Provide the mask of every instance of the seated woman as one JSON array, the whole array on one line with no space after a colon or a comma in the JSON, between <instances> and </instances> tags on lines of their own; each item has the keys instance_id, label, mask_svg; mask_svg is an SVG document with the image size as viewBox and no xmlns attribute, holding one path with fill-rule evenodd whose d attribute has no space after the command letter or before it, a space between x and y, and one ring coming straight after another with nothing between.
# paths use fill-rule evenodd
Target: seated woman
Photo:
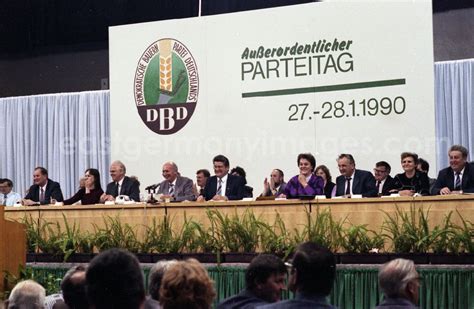
<instances>
[{"instance_id":1,"label":"seated woman","mask_svg":"<svg viewBox=\"0 0 474 309\"><path fill-rule=\"evenodd\" d=\"M298 198L303 196L307 196L324 195L324 180L319 176L315 176L313 173L316 161L313 155L309 153L298 154L297 162L300 170L300 174L295 176L289 180L285 188L284 193L278 197L294 198Z\"/></svg>"},{"instance_id":2,"label":"seated woman","mask_svg":"<svg viewBox=\"0 0 474 309\"><path fill-rule=\"evenodd\" d=\"M253 187L247 185L246 177L246 173L244 169L242 167L238 166L237 166L231 170L230 174L235 176L239 176L243 178L244 180L245 187L244 188L244 198L252 198L253 196Z\"/></svg>"},{"instance_id":3,"label":"seated woman","mask_svg":"<svg viewBox=\"0 0 474 309\"><path fill-rule=\"evenodd\" d=\"M414 153L405 152L401 154L401 162L404 173L397 174L394 178L394 182L393 187L397 189L390 190L391 193L398 193L402 196L412 196L416 193L423 195L429 195L429 179L426 173L417 170L418 159L418 155Z\"/></svg>"},{"instance_id":4,"label":"seated woman","mask_svg":"<svg viewBox=\"0 0 474 309\"><path fill-rule=\"evenodd\" d=\"M321 165L315 168L315 175L321 177L324 181L324 193L327 198L330 198L335 196L336 192L336 187L335 183L332 182L332 178L329 170L325 165Z\"/></svg>"},{"instance_id":5,"label":"seated woman","mask_svg":"<svg viewBox=\"0 0 474 309\"><path fill-rule=\"evenodd\" d=\"M210 309L213 301L216 295L213 282L210 278L205 268L195 259L189 259L185 261L180 261L173 264L166 270L162 279L159 294L159 301L163 309L173 308L200 309Z\"/></svg>"},{"instance_id":6,"label":"seated woman","mask_svg":"<svg viewBox=\"0 0 474 309\"><path fill-rule=\"evenodd\" d=\"M100 203L100 196L104 193L101 187L100 180L100 174L98 170L90 168L86 170L85 175L86 180L85 187L80 189L74 196L64 201L64 205L71 205L81 200L81 204L84 205L95 204Z\"/></svg>"}]
</instances>

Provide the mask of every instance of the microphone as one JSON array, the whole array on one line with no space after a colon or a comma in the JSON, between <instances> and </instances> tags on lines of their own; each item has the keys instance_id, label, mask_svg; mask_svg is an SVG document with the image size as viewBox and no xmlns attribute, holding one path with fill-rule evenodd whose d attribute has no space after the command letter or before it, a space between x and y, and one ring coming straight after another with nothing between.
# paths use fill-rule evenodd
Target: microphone
<instances>
[{"instance_id":1,"label":"microphone","mask_svg":"<svg viewBox=\"0 0 474 309\"><path fill-rule=\"evenodd\" d=\"M149 186L144 189L146 190L156 190L160 185L160 183L156 183L158 184L154 184Z\"/></svg>"}]
</instances>

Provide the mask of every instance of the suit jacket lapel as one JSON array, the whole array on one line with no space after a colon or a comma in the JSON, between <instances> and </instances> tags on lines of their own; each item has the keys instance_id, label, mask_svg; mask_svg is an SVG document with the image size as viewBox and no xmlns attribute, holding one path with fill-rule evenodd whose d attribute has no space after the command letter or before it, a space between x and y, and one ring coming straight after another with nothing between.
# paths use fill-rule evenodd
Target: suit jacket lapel
<instances>
[{"instance_id":1,"label":"suit jacket lapel","mask_svg":"<svg viewBox=\"0 0 474 309\"><path fill-rule=\"evenodd\" d=\"M354 194L360 194L361 190L357 190L359 189L360 179L360 174L356 169L353 177L352 192Z\"/></svg>"}]
</instances>

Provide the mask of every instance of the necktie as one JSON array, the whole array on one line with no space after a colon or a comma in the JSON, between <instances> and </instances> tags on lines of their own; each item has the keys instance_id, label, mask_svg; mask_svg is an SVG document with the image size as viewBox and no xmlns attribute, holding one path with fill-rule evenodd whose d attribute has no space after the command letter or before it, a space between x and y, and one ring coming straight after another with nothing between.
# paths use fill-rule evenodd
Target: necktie
<instances>
[{"instance_id":1,"label":"necktie","mask_svg":"<svg viewBox=\"0 0 474 309\"><path fill-rule=\"evenodd\" d=\"M117 183L119 182L115 183L114 197L116 197L120 194L119 191L119 183Z\"/></svg>"},{"instance_id":2,"label":"necktie","mask_svg":"<svg viewBox=\"0 0 474 309\"><path fill-rule=\"evenodd\" d=\"M456 191L460 190L461 189L461 185L460 172L456 172L455 184L454 189Z\"/></svg>"},{"instance_id":3,"label":"necktie","mask_svg":"<svg viewBox=\"0 0 474 309\"><path fill-rule=\"evenodd\" d=\"M350 180L351 182L351 177L347 177L346 180L346 186L345 195L350 195L351 190L350 189L351 184Z\"/></svg>"},{"instance_id":4,"label":"necktie","mask_svg":"<svg viewBox=\"0 0 474 309\"><path fill-rule=\"evenodd\" d=\"M7 194L4 194L4 197L2 205L4 205L5 207L7 200Z\"/></svg>"},{"instance_id":5,"label":"necktie","mask_svg":"<svg viewBox=\"0 0 474 309\"><path fill-rule=\"evenodd\" d=\"M169 186L169 195L172 196L174 195L174 184L170 183Z\"/></svg>"},{"instance_id":6,"label":"necktie","mask_svg":"<svg viewBox=\"0 0 474 309\"><path fill-rule=\"evenodd\" d=\"M377 186L376 184L377 189L377 193L381 193L380 190L380 186L381 182L379 181L377 181Z\"/></svg>"},{"instance_id":7,"label":"necktie","mask_svg":"<svg viewBox=\"0 0 474 309\"><path fill-rule=\"evenodd\" d=\"M218 178L218 185L216 195L222 195L222 179L220 178Z\"/></svg>"},{"instance_id":8,"label":"necktie","mask_svg":"<svg viewBox=\"0 0 474 309\"><path fill-rule=\"evenodd\" d=\"M44 193L45 193L43 188L40 188L40 192L39 199L40 202L44 201L45 197Z\"/></svg>"}]
</instances>

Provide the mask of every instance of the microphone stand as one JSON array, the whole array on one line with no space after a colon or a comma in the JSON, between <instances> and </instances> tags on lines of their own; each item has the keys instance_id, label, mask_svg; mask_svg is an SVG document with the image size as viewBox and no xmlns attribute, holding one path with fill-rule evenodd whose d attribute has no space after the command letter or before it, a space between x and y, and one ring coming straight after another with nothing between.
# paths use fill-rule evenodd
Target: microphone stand
<instances>
[{"instance_id":1,"label":"microphone stand","mask_svg":"<svg viewBox=\"0 0 474 309\"><path fill-rule=\"evenodd\" d=\"M153 204L155 205L159 203L159 201L155 199L154 194L155 196L156 190L156 189L160 187L160 184L156 184L148 187L145 189L147 190L149 195L149 199L147 201L148 204Z\"/></svg>"}]
</instances>

